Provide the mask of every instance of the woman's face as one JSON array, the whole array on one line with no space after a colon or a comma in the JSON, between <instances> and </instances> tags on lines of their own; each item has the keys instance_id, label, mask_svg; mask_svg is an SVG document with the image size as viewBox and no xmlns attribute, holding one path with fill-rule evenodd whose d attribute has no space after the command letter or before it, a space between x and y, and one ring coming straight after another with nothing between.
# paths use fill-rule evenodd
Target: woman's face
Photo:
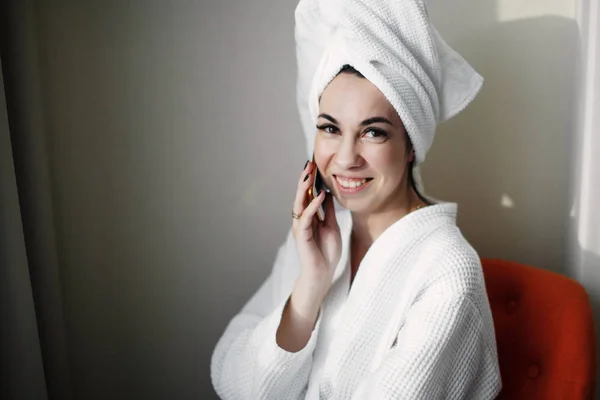
<instances>
[{"instance_id":1,"label":"woman's face","mask_svg":"<svg viewBox=\"0 0 600 400\"><path fill-rule=\"evenodd\" d=\"M401 206L406 199L407 177L408 166L414 155L406 151L408 145L404 127L397 113L378 88L366 79L347 73L341 73L330 83L321 96L315 143L315 161L324 178L326 183L342 206L356 213L370 213L388 211Z\"/></svg>"}]
</instances>

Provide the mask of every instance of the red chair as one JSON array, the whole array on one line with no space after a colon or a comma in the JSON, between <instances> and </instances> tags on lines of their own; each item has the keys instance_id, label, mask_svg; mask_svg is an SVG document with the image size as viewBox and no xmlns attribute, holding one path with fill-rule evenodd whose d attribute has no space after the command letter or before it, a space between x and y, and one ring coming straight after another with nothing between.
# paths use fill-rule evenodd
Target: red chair
<instances>
[{"instance_id":1,"label":"red chair","mask_svg":"<svg viewBox=\"0 0 600 400\"><path fill-rule=\"evenodd\" d=\"M555 273L511 262L500 260L483 259L482 264L495 327L503 389L497 399L523 400L548 399L566 400L593 399L596 381L596 338L591 307L585 289L575 281Z\"/></svg>"}]
</instances>

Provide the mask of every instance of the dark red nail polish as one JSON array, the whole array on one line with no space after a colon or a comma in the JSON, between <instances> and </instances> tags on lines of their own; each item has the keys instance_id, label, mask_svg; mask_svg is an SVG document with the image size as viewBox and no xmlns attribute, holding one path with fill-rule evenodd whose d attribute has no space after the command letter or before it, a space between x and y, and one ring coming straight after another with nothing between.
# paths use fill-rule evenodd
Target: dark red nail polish
<instances>
[{"instance_id":1,"label":"dark red nail polish","mask_svg":"<svg viewBox=\"0 0 600 400\"><path fill-rule=\"evenodd\" d=\"M307 160L303 169L307 169L306 168L309 162L309 160Z\"/></svg>"},{"instance_id":2,"label":"dark red nail polish","mask_svg":"<svg viewBox=\"0 0 600 400\"><path fill-rule=\"evenodd\" d=\"M310 174L308 174L304 177L303 181L305 181L309 178Z\"/></svg>"}]
</instances>

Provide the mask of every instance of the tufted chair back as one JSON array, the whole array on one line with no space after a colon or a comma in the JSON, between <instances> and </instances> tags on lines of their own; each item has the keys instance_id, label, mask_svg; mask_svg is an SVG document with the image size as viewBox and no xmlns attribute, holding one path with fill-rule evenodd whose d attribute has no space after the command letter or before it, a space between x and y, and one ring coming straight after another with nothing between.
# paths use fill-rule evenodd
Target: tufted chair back
<instances>
[{"instance_id":1,"label":"tufted chair back","mask_svg":"<svg viewBox=\"0 0 600 400\"><path fill-rule=\"evenodd\" d=\"M594 394L596 371L596 341L592 313L585 289L578 283L559 274L502 260L483 259L482 264L495 327L503 389L498 399L518 400L523 399L592 399Z\"/></svg>"}]
</instances>

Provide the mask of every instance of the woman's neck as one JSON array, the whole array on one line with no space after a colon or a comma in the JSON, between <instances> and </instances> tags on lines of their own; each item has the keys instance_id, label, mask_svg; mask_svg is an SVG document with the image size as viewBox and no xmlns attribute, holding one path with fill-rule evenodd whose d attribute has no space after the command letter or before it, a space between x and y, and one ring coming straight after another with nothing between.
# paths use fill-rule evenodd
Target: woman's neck
<instances>
[{"instance_id":1,"label":"woman's neck","mask_svg":"<svg viewBox=\"0 0 600 400\"><path fill-rule=\"evenodd\" d=\"M353 226L352 231L352 235L353 243L362 248L368 249L373 242L388 228L394 223L413 211L420 206L426 205L411 188L405 195L405 199L394 207L389 207L381 211L374 213L352 213Z\"/></svg>"}]
</instances>

